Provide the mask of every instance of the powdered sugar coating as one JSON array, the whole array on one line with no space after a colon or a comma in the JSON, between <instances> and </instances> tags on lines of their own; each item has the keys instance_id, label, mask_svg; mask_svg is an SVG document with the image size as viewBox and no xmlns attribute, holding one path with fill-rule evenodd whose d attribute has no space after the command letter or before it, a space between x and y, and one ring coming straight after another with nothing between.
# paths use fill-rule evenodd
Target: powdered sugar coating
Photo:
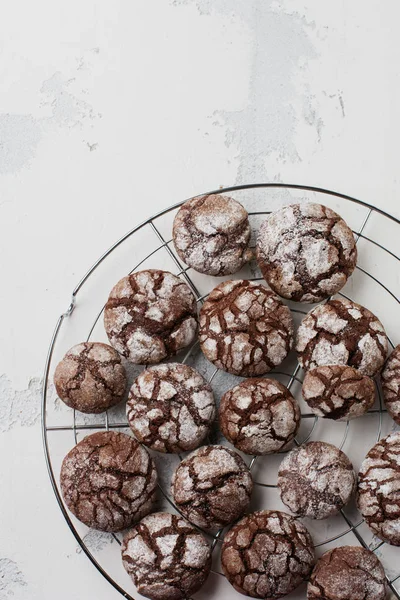
<instances>
[{"instance_id":1,"label":"powdered sugar coating","mask_svg":"<svg viewBox=\"0 0 400 600\"><path fill-rule=\"evenodd\" d=\"M400 432L395 432L380 441L370 450L362 464L359 472L358 491L358 507L370 528L379 538L388 543L400 547Z\"/></svg>"},{"instance_id":2,"label":"powdered sugar coating","mask_svg":"<svg viewBox=\"0 0 400 600\"><path fill-rule=\"evenodd\" d=\"M282 362L286 357L292 346L293 338L293 323L290 311L275 294L258 283L246 280L224 281L213 289L200 311L200 323L199 336L201 348L206 357L217 367L235 375L244 376L255 376L264 374Z\"/></svg>"},{"instance_id":3,"label":"powdered sugar coating","mask_svg":"<svg viewBox=\"0 0 400 600\"><path fill-rule=\"evenodd\" d=\"M325 442L316 441L307 443L289 452L280 465L278 476L278 487L280 491L282 502L297 516L305 516L315 519L323 519L338 513L349 501L356 489L356 477L351 462L345 454L333 445Z\"/></svg>"},{"instance_id":4,"label":"powdered sugar coating","mask_svg":"<svg viewBox=\"0 0 400 600\"><path fill-rule=\"evenodd\" d=\"M390 355L382 372L381 379L384 399L387 410L396 423L400 425L400 345L399 343Z\"/></svg>"},{"instance_id":5,"label":"powdered sugar coating","mask_svg":"<svg viewBox=\"0 0 400 600\"><path fill-rule=\"evenodd\" d=\"M154 513L142 519L124 538L121 549L123 565L135 584L139 593L154 600L184 600L199 590L207 578L211 568L211 554L209 546L203 535L179 516L168 513Z\"/></svg>"},{"instance_id":6,"label":"powdered sugar coating","mask_svg":"<svg viewBox=\"0 0 400 600\"><path fill-rule=\"evenodd\" d=\"M274 291L285 298L303 302L317 302L336 293L342 288L353 271L357 260L357 250L353 233L342 218L332 210L320 204L308 203L285 206L269 215L260 227L257 242L257 260L265 279Z\"/></svg>"},{"instance_id":7,"label":"powdered sugar coating","mask_svg":"<svg viewBox=\"0 0 400 600\"><path fill-rule=\"evenodd\" d=\"M197 371L187 365L176 363L170 363L151 367L142 372L135 381L131 388L127 405L127 416L131 429L138 440L154 450L173 453L188 451L198 447L207 435L215 417L215 402L211 387Z\"/></svg>"}]
</instances>

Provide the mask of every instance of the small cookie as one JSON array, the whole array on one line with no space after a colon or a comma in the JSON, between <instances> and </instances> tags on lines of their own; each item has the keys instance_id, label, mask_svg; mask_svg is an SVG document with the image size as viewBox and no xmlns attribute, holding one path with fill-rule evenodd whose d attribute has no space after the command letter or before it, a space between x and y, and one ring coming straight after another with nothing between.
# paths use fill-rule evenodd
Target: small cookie
<instances>
[{"instance_id":1,"label":"small cookie","mask_svg":"<svg viewBox=\"0 0 400 600\"><path fill-rule=\"evenodd\" d=\"M222 446L204 446L187 456L177 468L173 476L171 489L175 504L181 513L190 521L199 527L212 530L221 528L234 521L242 515L248 507L253 486L251 474L243 459L234 451Z\"/></svg>"},{"instance_id":2,"label":"small cookie","mask_svg":"<svg viewBox=\"0 0 400 600\"><path fill-rule=\"evenodd\" d=\"M121 549L123 565L135 584L138 592L142 595L153 600L185 600L201 588L208 576L211 568L211 555L210 548L203 535L180 517L169 513L161 512L151 514L143 518L124 538Z\"/></svg>"},{"instance_id":3,"label":"small cookie","mask_svg":"<svg viewBox=\"0 0 400 600\"><path fill-rule=\"evenodd\" d=\"M131 429L138 440L154 450L171 453L176 453L193 450L198 447L207 435L214 420L216 411L214 397L211 387L196 370L184 364L176 363L170 363L151 367L142 372L133 384L130 391L127 406L127 416Z\"/></svg>"},{"instance_id":4,"label":"small cookie","mask_svg":"<svg viewBox=\"0 0 400 600\"><path fill-rule=\"evenodd\" d=\"M347 421L361 416L371 408L375 400L375 386L372 379L363 375L353 367L342 365L328 365L317 367L307 372L304 379L302 387L303 398L315 415L339 421Z\"/></svg>"},{"instance_id":5,"label":"small cookie","mask_svg":"<svg viewBox=\"0 0 400 600\"><path fill-rule=\"evenodd\" d=\"M220 428L224 436L237 448L246 454L263 455L281 451L287 448L293 440L299 428L301 415L298 404L286 387L276 380L264 378L246 380L226 392L221 400L219 411Z\"/></svg>"},{"instance_id":6,"label":"small cookie","mask_svg":"<svg viewBox=\"0 0 400 600\"><path fill-rule=\"evenodd\" d=\"M318 302L338 292L344 285L356 266L357 250L353 233L343 219L334 211L320 204L309 203L286 206L270 214L260 227L257 242L257 260L264 278L274 291L285 298L302 302Z\"/></svg>"},{"instance_id":7,"label":"small cookie","mask_svg":"<svg viewBox=\"0 0 400 600\"><path fill-rule=\"evenodd\" d=\"M67 507L77 518L89 527L109 532L115 532L130 526L150 511L154 502L157 480L157 474L154 462L146 450L133 438L124 434L111 431L104 431L89 435L77 444L65 457L62 464L60 476L61 489Z\"/></svg>"},{"instance_id":8,"label":"small cookie","mask_svg":"<svg viewBox=\"0 0 400 600\"><path fill-rule=\"evenodd\" d=\"M395 422L400 425L400 343L390 355L383 369L381 377L384 400L388 412Z\"/></svg>"},{"instance_id":9,"label":"small cookie","mask_svg":"<svg viewBox=\"0 0 400 600\"><path fill-rule=\"evenodd\" d=\"M135 364L153 364L172 356L193 342L197 331L197 318L196 299L186 283L169 272L151 269L144 271L136 272L121 279L111 291L104 313L104 326L111 344L123 356Z\"/></svg>"},{"instance_id":10,"label":"small cookie","mask_svg":"<svg viewBox=\"0 0 400 600\"><path fill-rule=\"evenodd\" d=\"M368 453L361 466L359 473L357 505L367 524L378 538L392 545L400 546L400 432L395 432L378 442Z\"/></svg>"},{"instance_id":11,"label":"small cookie","mask_svg":"<svg viewBox=\"0 0 400 600\"><path fill-rule=\"evenodd\" d=\"M200 273L217 276L233 274L252 258L252 253L248 247L251 232L247 212L241 204L232 198L217 194L213 194L191 199L182 205L175 217L173 227L173 239L176 250L180 258L188 265Z\"/></svg>"},{"instance_id":12,"label":"small cookie","mask_svg":"<svg viewBox=\"0 0 400 600\"><path fill-rule=\"evenodd\" d=\"M382 324L374 314L364 307L344 298L329 301L312 309L303 319L297 333L296 348L300 365L306 370L319 366L333 364L349 365L357 369L364 375L373 376L380 371L387 355L388 342L386 334Z\"/></svg>"},{"instance_id":13,"label":"small cookie","mask_svg":"<svg viewBox=\"0 0 400 600\"><path fill-rule=\"evenodd\" d=\"M278 485L282 502L297 516L304 516L314 519L324 519L336 514L349 502L356 488L356 476L350 461L344 453L332 444L319 441L312 441L290 451L281 463L278 474Z\"/></svg>"},{"instance_id":14,"label":"small cookie","mask_svg":"<svg viewBox=\"0 0 400 600\"><path fill-rule=\"evenodd\" d=\"M373 552L360 546L344 546L335 548L323 554L317 563L311 575L307 590L307 600L385 600L387 592L386 578L383 566Z\"/></svg>"},{"instance_id":15,"label":"small cookie","mask_svg":"<svg viewBox=\"0 0 400 600\"><path fill-rule=\"evenodd\" d=\"M201 348L207 359L211 361L216 367L238 376L250 377L264 374L280 364L286 357L292 347L293 339L293 321L289 308L283 304L275 294L258 283L246 280L224 281L213 289L201 309L199 336Z\"/></svg>"},{"instance_id":16,"label":"small cookie","mask_svg":"<svg viewBox=\"0 0 400 600\"><path fill-rule=\"evenodd\" d=\"M307 529L302 523L286 513L278 511L264 510L246 516L229 530L223 541L221 555L222 571L236 591L247 596L269 600L277 599L290 593L309 577L315 561L313 542Z\"/></svg>"},{"instance_id":17,"label":"small cookie","mask_svg":"<svg viewBox=\"0 0 400 600\"><path fill-rule=\"evenodd\" d=\"M124 394L126 386L126 373L118 353L109 345L96 342L87 342L76 345L69 350L57 366L54 375L54 383L59 397L68 406L84 413L96 414L104 411L120 402Z\"/></svg>"}]
</instances>

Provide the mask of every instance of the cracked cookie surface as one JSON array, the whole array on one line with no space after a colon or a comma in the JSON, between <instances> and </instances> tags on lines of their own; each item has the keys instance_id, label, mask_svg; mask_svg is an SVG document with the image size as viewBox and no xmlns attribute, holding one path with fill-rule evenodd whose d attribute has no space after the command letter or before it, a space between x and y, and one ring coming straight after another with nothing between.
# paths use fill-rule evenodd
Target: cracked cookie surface
<instances>
[{"instance_id":1,"label":"cracked cookie surface","mask_svg":"<svg viewBox=\"0 0 400 600\"><path fill-rule=\"evenodd\" d=\"M384 399L387 410L390 415L399 426L400 424L400 345L399 343L390 355L383 369L381 379Z\"/></svg>"},{"instance_id":2,"label":"cracked cookie surface","mask_svg":"<svg viewBox=\"0 0 400 600\"><path fill-rule=\"evenodd\" d=\"M173 239L176 250L180 258L188 265L200 273L217 276L232 274L240 270L242 266L252 258L252 253L248 246L251 232L247 212L241 204L230 197L217 194L212 194L189 200L182 205L175 217L173 227Z\"/></svg>"},{"instance_id":3,"label":"cracked cookie surface","mask_svg":"<svg viewBox=\"0 0 400 600\"><path fill-rule=\"evenodd\" d=\"M123 565L135 584L140 594L154 600L184 600L199 590L208 577L211 567L211 554L209 545L202 534L183 519L177 515L159 512L144 517L125 537L122 544L122 557Z\"/></svg>"},{"instance_id":4,"label":"cracked cookie surface","mask_svg":"<svg viewBox=\"0 0 400 600\"><path fill-rule=\"evenodd\" d=\"M289 308L283 304L275 294L263 286L255 282L244 280L225 281L213 289L201 309L199 335L201 349L205 355L215 366L232 374L246 377L250 377L264 374L280 364L286 357L292 347L293 339L293 321Z\"/></svg>"},{"instance_id":5,"label":"cracked cookie surface","mask_svg":"<svg viewBox=\"0 0 400 600\"><path fill-rule=\"evenodd\" d=\"M380 539L396 546L400 546L400 432L395 432L378 442L368 453L360 468L359 474L357 504L367 524Z\"/></svg>"},{"instance_id":6,"label":"cracked cookie surface","mask_svg":"<svg viewBox=\"0 0 400 600\"><path fill-rule=\"evenodd\" d=\"M346 455L334 445L324 442L316 441L307 443L290 451L281 463L278 474L278 487L282 501L296 516L308 517L314 519L324 519L338 513L350 500L356 489L356 477L352 464Z\"/></svg>"},{"instance_id":7,"label":"cracked cookie surface","mask_svg":"<svg viewBox=\"0 0 400 600\"><path fill-rule=\"evenodd\" d=\"M61 469L60 480L63 497L70 511L81 521L89 527L109 532L119 531L131 525L150 511L154 502L157 479L157 474L154 462L146 450L133 438L124 434L111 431L105 431L91 434L78 443L64 458Z\"/></svg>"},{"instance_id":8,"label":"cracked cookie surface","mask_svg":"<svg viewBox=\"0 0 400 600\"><path fill-rule=\"evenodd\" d=\"M196 300L188 285L173 274L165 271L151 269L144 271L136 272L121 279L112 289L105 308L104 317L104 326L111 344L120 354L135 364L153 364L174 355L194 341L197 330L197 315Z\"/></svg>"},{"instance_id":9,"label":"cracked cookie surface","mask_svg":"<svg viewBox=\"0 0 400 600\"><path fill-rule=\"evenodd\" d=\"M357 249L352 231L341 217L331 209L319 204L308 203L288 205L270 214L261 225L257 240L257 260L264 278L274 291L285 298L303 302L318 302L338 292L344 285L356 266L357 256Z\"/></svg>"},{"instance_id":10,"label":"cracked cookie surface","mask_svg":"<svg viewBox=\"0 0 400 600\"><path fill-rule=\"evenodd\" d=\"M278 511L265 510L256 512L245 517L230 529L224 539L221 554L222 569L228 580L237 591L247 596L269 600L277 599L288 594L295 589L308 578L315 561L313 543L309 532L302 523L286 513Z\"/></svg>"},{"instance_id":11,"label":"cracked cookie surface","mask_svg":"<svg viewBox=\"0 0 400 600\"><path fill-rule=\"evenodd\" d=\"M253 487L253 483L251 473L240 455L234 451L222 446L203 446L184 459L177 468L173 476L171 489L175 504L181 512L189 521L202 528L212 530L221 528L234 521L242 515L248 507Z\"/></svg>"},{"instance_id":12,"label":"cracked cookie surface","mask_svg":"<svg viewBox=\"0 0 400 600\"><path fill-rule=\"evenodd\" d=\"M336 364L348 365L354 367L363 374L371 377L378 373L382 367L387 354L388 342L386 334L382 324L374 314L363 306L344 298L329 301L312 309L303 319L297 333L296 348L300 365L307 370L323 365Z\"/></svg>"},{"instance_id":13,"label":"cracked cookie surface","mask_svg":"<svg viewBox=\"0 0 400 600\"><path fill-rule=\"evenodd\" d=\"M211 387L199 373L188 365L177 363L170 363L151 367L142 372L135 381L131 388L127 405L127 415L130 426L135 436L140 442L153 449L161 452L176 453L193 450L199 446L207 435L214 420L216 411L214 397Z\"/></svg>"},{"instance_id":14,"label":"cracked cookie surface","mask_svg":"<svg viewBox=\"0 0 400 600\"><path fill-rule=\"evenodd\" d=\"M235 447L246 454L261 455L278 452L287 448L292 442L299 428L301 415L298 404L286 387L276 380L264 378L246 380L226 392L221 400L219 411L219 420L222 433Z\"/></svg>"}]
</instances>

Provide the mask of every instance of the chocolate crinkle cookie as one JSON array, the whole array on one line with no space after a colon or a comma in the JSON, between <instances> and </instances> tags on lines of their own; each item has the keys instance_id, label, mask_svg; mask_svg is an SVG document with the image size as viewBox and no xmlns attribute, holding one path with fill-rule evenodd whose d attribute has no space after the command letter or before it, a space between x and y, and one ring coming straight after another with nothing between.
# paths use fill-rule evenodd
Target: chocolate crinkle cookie
<instances>
[{"instance_id":1,"label":"chocolate crinkle cookie","mask_svg":"<svg viewBox=\"0 0 400 600\"><path fill-rule=\"evenodd\" d=\"M150 448L163 452L176 453L193 450L198 447L207 435L213 422L216 413L214 397L211 387L197 371L185 364L171 363L151 367L142 372L133 384L130 391L127 407L127 415L130 426L136 438Z\"/></svg>"},{"instance_id":2,"label":"chocolate crinkle cookie","mask_svg":"<svg viewBox=\"0 0 400 600\"><path fill-rule=\"evenodd\" d=\"M263 455L280 451L285 449L292 443L300 424L301 413L298 404L286 387L276 380L264 378L246 380L226 392L221 400L219 411L219 420L222 433L236 448L245 453L255 455Z\"/></svg>"},{"instance_id":3,"label":"chocolate crinkle cookie","mask_svg":"<svg viewBox=\"0 0 400 600\"><path fill-rule=\"evenodd\" d=\"M307 590L307 600L385 600L387 593L387 587L385 574L382 564L373 552L360 546L345 546L335 548L325 553L318 561L311 575Z\"/></svg>"},{"instance_id":4,"label":"chocolate crinkle cookie","mask_svg":"<svg viewBox=\"0 0 400 600\"><path fill-rule=\"evenodd\" d=\"M248 246L251 232L247 212L241 204L230 197L217 194L213 194L192 199L183 204L175 217L173 227L173 238L176 250L180 258L188 265L200 273L217 276L232 274L240 270L242 266L252 258L252 253Z\"/></svg>"},{"instance_id":5,"label":"chocolate crinkle cookie","mask_svg":"<svg viewBox=\"0 0 400 600\"><path fill-rule=\"evenodd\" d=\"M323 365L338 364L353 366L364 375L372 377L380 371L387 355L388 343L387 337L382 324L374 314L364 307L344 298L329 301L312 309L303 319L297 333L296 348L300 365L307 370Z\"/></svg>"},{"instance_id":6,"label":"chocolate crinkle cookie","mask_svg":"<svg viewBox=\"0 0 400 600\"><path fill-rule=\"evenodd\" d=\"M371 408L375 400L375 385L372 379L362 374L353 367L342 365L328 365L317 367L307 372L302 385L302 393L304 399L315 415L339 421L345 421L359 417Z\"/></svg>"},{"instance_id":7,"label":"chocolate crinkle cookie","mask_svg":"<svg viewBox=\"0 0 400 600\"><path fill-rule=\"evenodd\" d=\"M184 517L199 527L206 529L215 530L223 527L239 518L248 507L253 487L253 483L250 471L239 454L234 451L222 446L204 446L192 453L182 461L174 473L172 481L172 494L177 507Z\"/></svg>"},{"instance_id":8,"label":"chocolate crinkle cookie","mask_svg":"<svg viewBox=\"0 0 400 600\"><path fill-rule=\"evenodd\" d=\"M277 599L290 593L309 577L315 561L313 543L309 532L302 523L286 513L278 511L265 510L256 512L245 517L230 529L223 542L221 554L222 569L225 575L236 591L250 597L271 600Z\"/></svg>"},{"instance_id":9,"label":"chocolate crinkle cookie","mask_svg":"<svg viewBox=\"0 0 400 600\"><path fill-rule=\"evenodd\" d=\"M57 366L54 375L54 382L58 395L62 401L70 407L85 413L100 413L120 402L124 394L126 386L126 373L118 353L110 345L94 342L85 342L72 347Z\"/></svg>"},{"instance_id":10,"label":"chocolate crinkle cookie","mask_svg":"<svg viewBox=\"0 0 400 600\"><path fill-rule=\"evenodd\" d=\"M197 318L196 299L187 284L169 272L152 269L133 273L121 279L112 290L105 308L104 319L105 329L111 344L119 353L135 364L155 364L173 355L193 342L197 331Z\"/></svg>"},{"instance_id":11,"label":"chocolate crinkle cookie","mask_svg":"<svg viewBox=\"0 0 400 600\"><path fill-rule=\"evenodd\" d=\"M201 348L206 357L217 367L235 375L247 377L265 374L283 361L291 349L293 340L293 321L290 311L274 293L257 283L245 280L224 281L213 289L201 309L199 336Z\"/></svg>"},{"instance_id":12,"label":"chocolate crinkle cookie","mask_svg":"<svg viewBox=\"0 0 400 600\"><path fill-rule=\"evenodd\" d=\"M356 489L356 477L352 464L346 455L334 445L319 441L313 441L305 444L289 452L280 465L278 476L278 487L282 501L296 516L308 517L314 519L324 519L338 513L350 500Z\"/></svg>"},{"instance_id":13,"label":"chocolate crinkle cookie","mask_svg":"<svg viewBox=\"0 0 400 600\"><path fill-rule=\"evenodd\" d=\"M105 431L88 435L72 449L63 460L60 476L61 489L67 507L77 518L89 527L108 532L115 532L128 527L145 515L150 512L154 501L157 482L157 474L154 462L146 450L133 438L124 434L111 431Z\"/></svg>"},{"instance_id":14,"label":"chocolate crinkle cookie","mask_svg":"<svg viewBox=\"0 0 400 600\"><path fill-rule=\"evenodd\" d=\"M400 547L400 432L395 432L378 442L369 452L363 462L359 472L357 504L359 509L368 525L377 537L390 544Z\"/></svg>"},{"instance_id":15,"label":"chocolate crinkle cookie","mask_svg":"<svg viewBox=\"0 0 400 600\"><path fill-rule=\"evenodd\" d=\"M356 266L357 250L353 233L343 219L334 211L320 204L307 203L290 205L270 214L261 226L257 241L257 260L265 280L276 293L288 299L303 302L318 302L338 292L344 285Z\"/></svg>"},{"instance_id":16,"label":"chocolate crinkle cookie","mask_svg":"<svg viewBox=\"0 0 400 600\"><path fill-rule=\"evenodd\" d=\"M211 568L211 554L209 545L201 533L195 529L180 517L169 513L159 512L144 517L125 537L122 544L122 561L127 572L131 577L140 594L153 600L185 600L201 588L208 576Z\"/></svg>"},{"instance_id":17,"label":"chocolate crinkle cookie","mask_svg":"<svg viewBox=\"0 0 400 600\"><path fill-rule=\"evenodd\" d=\"M390 355L382 372L381 380L385 404L388 412L398 425L400 425L400 343Z\"/></svg>"}]
</instances>

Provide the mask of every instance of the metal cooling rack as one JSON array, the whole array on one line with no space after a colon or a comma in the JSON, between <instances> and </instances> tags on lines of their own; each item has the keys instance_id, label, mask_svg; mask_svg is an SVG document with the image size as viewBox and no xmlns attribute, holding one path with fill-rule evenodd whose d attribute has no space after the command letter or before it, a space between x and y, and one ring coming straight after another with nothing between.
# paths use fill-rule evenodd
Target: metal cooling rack
<instances>
[{"instance_id":1,"label":"metal cooling rack","mask_svg":"<svg viewBox=\"0 0 400 600\"><path fill-rule=\"evenodd\" d=\"M166 239L159 224L165 216L178 208L184 202L180 202L160 212L133 229L121 238L102 255L87 272L72 292L71 301L66 311L58 319L51 340L45 365L42 392L42 433L46 464L53 489L61 511L70 529L83 551L98 570L121 595L129 600L135 599L124 589L100 562L85 542L84 536L79 533L64 505L58 485L58 472L56 477L55 457L50 449L49 433L64 432L71 432L70 447L77 443L77 434L79 430L101 430L129 428L127 421L110 422L108 413L99 416L98 422L79 424L73 411L73 423L52 425L48 424L50 377L54 370L54 356L62 328L67 327L74 311L79 309L75 302L82 289L100 266L114 251L130 238L145 228L154 235L154 248L130 270L137 271L148 259L160 251L168 254L176 268L175 274L184 279L193 291L200 305L208 294L201 294L193 279L193 270L182 265L172 250L171 239ZM252 191L266 189L287 193L312 193L317 202L329 197L364 207L365 213L361 227L353 232L357 242L364 239L368 245L368 252L382 251L395 260L397 270L400 257L381 243L364 234L365 227L370 224L376 214L392 225L400 226L399 220L379 209L355 198L336 192L316 187L290 184L272 183L228 187L208 193L215 194ZM349 534L353 534L356 542L365 547L376 551L384 546L384 542L378 542L371 548L359 531L364 521L359 514L356 520L351 518L342 510L345 529L338 534L327 538L317 544L316 547L331 543ZM357 265L356 269L379 285L380 294L391 296L396 302L397 309L400 301L395 292L370 271ZM369 411L378 417L378 426L375 439L371 440L370 447L380 439L382 430L382 419L385 412L379 384L375 382L380 406ZM287 388L291 388L295 382L301 384L303 373L298 364L291 372L277 370L270 373L288 377ZM400 568L397 575L387 579L392 599L400 599ZM87 322L86 339L90 339L101 316L105 307ZM309 440L319 419L313 414L307 412L302 414L302 419L314 419L313 423L307 436L301 440L295 440L298 445ZM204 532L211 540L212 549L222 542L224 530L220 530L213 536ZM347 421L340 445L341 449L349 436L349 423ZM302 304L296 304L292 311L302 316L308 312L301 308ZM270 211L249 212L250 222L258 215L267 215ZM166 500L177 510L168 494L160 488ZM252 470L259 457L254 456L250 461L249 466ZM254 482L258 485L276 489L276 485ZM186 362L193 351L193 346L181 361ZM210 383L220 370L215 369L209 378ZM261 277L252 276L247 279L261 280ZM120 545L120 539L114 534L115 539ZM215 278L214 286L221 280ZM395 347L390 339L391 348ZM343 297L350 298L342 292Z\"/></svg>"}]
</instances>

